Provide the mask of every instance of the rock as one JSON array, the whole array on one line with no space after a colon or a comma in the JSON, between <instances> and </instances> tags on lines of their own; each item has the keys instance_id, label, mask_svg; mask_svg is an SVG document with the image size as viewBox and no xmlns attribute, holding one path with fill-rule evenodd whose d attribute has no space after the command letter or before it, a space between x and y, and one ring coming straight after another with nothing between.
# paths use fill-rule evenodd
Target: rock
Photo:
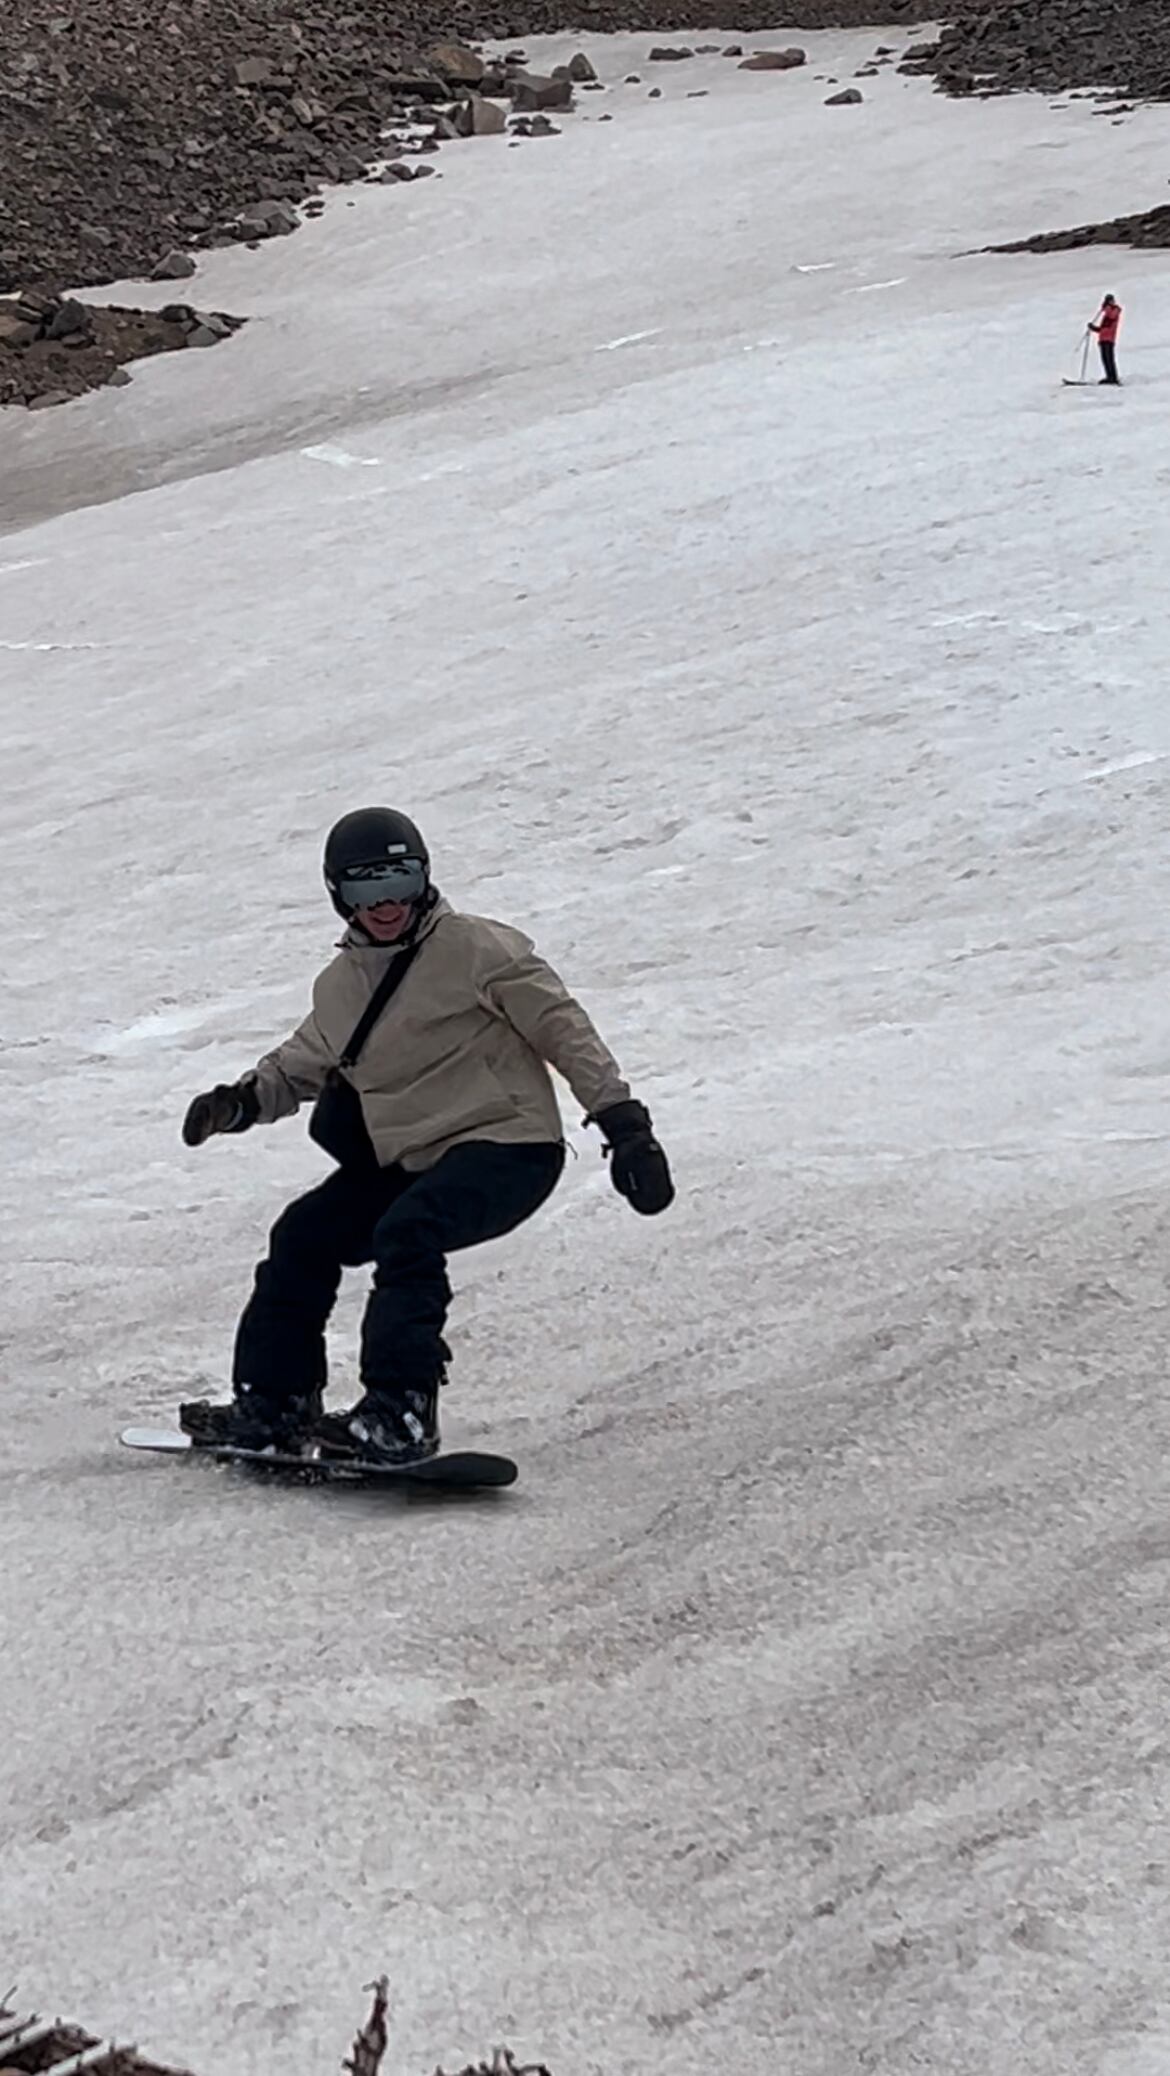
<instances>
[{"instance_id":1,"label":"rock","mask_svg":"<svg viewBox=\"0 0 1170 2076\"><path fill-rule=\"evenodd\" d=\"M827 98L824 105L829 106L841 106L862 104L864 97L862 92L855 88L848 88Z\"/></svg>"},{"instance_id":2,"label":"rock","mask_svg":"<svg viewBox=\"0 0 1170 2076\"><path fill-rule=\"evenodd\" d=\"M554 110L567 111L573 107L572 81L566 79L556 79L539 75L525 74L514 77L510 83L510 92L513 109L519 112Z\"/></svg>"},{"instance_id":3,"label":"rock","mask_svg":"<svg viewBox=\"0 0 1170 2076\"><path fill-rule=\"evenodd\" d=\"M232 69L235 85L245 88L259 88L283 84L283 75L274 65L271 59L261 56L252 56L236 62Z\"/></svg>"},{"instance_id":4,"label":"rock","mask_svg":"<svg viewBox=\"0 0 1170 2076\"><path fill-rule=\"evenodd\" d=\"M520 117L515 119L511 125L514 136L529 138L545 136L554 136L562 133L544 114L536 114L529 117Z\"/></svg>"},{"instance_id":5,"label":"rock","mask_svg":"<svg viewBox=\"0 0 1170 2076\"><path fill-rule=\"evenodd\" d=\"M417 72L408 74L396 74L386 82L387 88L394 94L405 100L420 100L430 102L441 102L450 99L449 82L427 73Z\"/></svg>"},{"instance_id":6,"label":"rock","mask_svg":"<svg viewBox=\"0 0 1170 2076\"><path fill-rule=\"evenodd\" d=\"M722 56L729 58L740 58L743 54L743 46L738 44L734 44L723 49Z\"/></svg>"},{"instance_id":7,"label":"rock","mask_svg":"<svg viewBox=\"0 0 1170 2076\"><path fill-rule=\"evenodd\" d=\"M178 248L173 248L160 259L152 270L150 278L155 281L164 281L188 278L196 272L196 262L189 254Z\"/></svg>"},{"instance_id":8,"label":"rock","mask_svg":"<svg viewBox=\"0 0 1170 2076\"><path fill-rule=\"evenodd\" d=\"M640 76L635 74L631 74L626 76L624 83L631 84L642 84Z\"/></svg>"},{"instance_id":9,"label":"rock","mask_svg":"<svg viewBox=\"0 0 1170 2076\"><path fill-rule=\"evenodd\" d=\"M303 127L312 128L328 118L328 111L321 103L303 94L295 93L290 97L289 104L290 113Z\"/></svg>"},{"instance_id":10,"label":"rock","mask_svg":"<svg viewBox=\"0 0 1170 2076\"><path fill-rule=\"evenodd\" d=\"M186 345L190 348L202 348L218 344L224 335L202 322L190 330L186 337Z\"/></svg>"},{"instance_id":11,"label":"rock","mask_svg":"<svg viewBox=\"0 0 1170 2076\"><path fill-rule=\"evenodd\" d=\"M51 316L46 329L46 337L55 340L65 340L92 334L93 320L87 307L74 299L64 299Z\"/></svg>"},{"instance_id":12,"label":"rock","mask_svg":"<svg viewBox=\"0 0 1170 2076\"><path fill-rule=\"evenodd\" d=\"M252 204L240 212L236 221L246 237L265 237L289 234L297 228L300 214L292 204L282 200L269 200Z\"/></svg>"},{"instance_id":13,"label":"rock","mask_svg":"<svg viewBox=\"0 0 1170 2076\"><path fill-rule=\"evenodd\" d=\"M756 52L741 61L738 69L757 71L785 71L802 67L807 61L807 52L797 47L790 47L782 50L768 50Z\"/></svg>"},{"instance_id":14,"label":"rock","mask_svg":"<svg viewBox=\"0 0 1170 2076\"><path fill-rule=\"evenodd\" d=\"M647 98L653 99L662 98L662 88L654 87L649 90Z\"/></svg>"},{"instance_id":15,"label":"rock","mask_svg":"<svg viewBox=\"0 0 1170 2076\"><path fill-rule=\"evenodd\" d=\"M677 62L691 59L694 55L693 50L688 47L679 47L659 46L651 49L648 55L649 61L658 62Z\"/></svg>"},{"instance_id":16,"label":"rock","mask_svg":"<svg viewBox=\"0 0 1170 2076\"><path fill-rule=\"evenodd\" d=\"M571 80L578 84L594 83L598 81L598 75L591 61L585 53L579 51L569 60L568 73Z\"/></svg>"},{"instance_id":17,"label":"rock","mask_svg":"<svg viewBox=\"0 0 1170 2076\"><path fill-rule=\"evenodd\" d=\"M413 168L402 161L396 161L386 166L379 177L380 184L392 184L402 181L410 181L414 177Z\"/></svg>"},{"instance_id":18,"label":"rock","mask_svg":"<svg viewBox=\"0 0 1170 2076\"><path fill-rule=\"evenodd\" d=\"M465 137L486 136L503 134L506 129L506 115L504 109L481 95L472 92L461 105L455 117L459 135Z\"/></svg>"},{"instance_id":19,"label":"rock","mask_svg":"<svg viewBox=\"0 0 1170 2076\"><path fill-rule=\"evenodd\" d=\"M709 90L703 89L697 90L689 90L685 98L707 98Z\"/></svg>"},{"instance_id":20,"label":"rock","mask_svg":"<svg viewBox=\"0 0 1170 2076\"><path fill-rule=\"evenodd\" d=\"M32 410L48 409L73 400L71 392L63 389L51 389L35 395L28 400L27 409Z\"/></svg>"},{"instance_id":21,"label":"rock","mask_svg":"<svg viewBox=\"0 0 1170 2076\"><path fill-rule=\"evenodd\" d=\"M132 377L129 371L123 367L116 367L109 375L106 386L111 387L124 387L131 385Z\"/></svg>"},{"instance_id":22,"label":"rock","mask_svg":"<svg viewBox=\"0 0 1170 2076\"><path fill-rule=\"evenodd\" d=\"M896 54L894 47L882 45L878 45L875 50L875 56L882 58L889 58Z\"/></svg>"},{"instance_id":23,"label":"rock","mask_svg":"<svg viewBox=\"0 0 1170 2076\"><path fill-rule=\"evenodd\" d=\"M19 350L32 344L39 337L39 325L31 324L14 314L3 312L0 316L0 348Z\"/></svg>"},{"instance_id":24,"label":"rock","mask_svg":"<svg viewBox=\"0 0 1170 2076\"><path fill-rule=\"evenodd\" d=\"M445 80L474 87L481 83L486 69L484 60L466 45L454 43L444 43L433 46L427 53L427 61Z\"/></svg>"}]
</instances>

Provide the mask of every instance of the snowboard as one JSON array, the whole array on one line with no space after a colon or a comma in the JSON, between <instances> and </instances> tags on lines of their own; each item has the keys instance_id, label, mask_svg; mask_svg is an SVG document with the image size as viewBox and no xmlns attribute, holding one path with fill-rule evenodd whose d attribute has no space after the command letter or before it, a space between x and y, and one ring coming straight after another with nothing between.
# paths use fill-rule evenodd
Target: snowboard
<instances>
[{"instance_id":1,"label":"snowboard","mask_svg":"<svg viewBox=\"0 0 1170 2076\"><path fill-rule=\"evenodd\" d=\"M501 1455L472 1451L442 1453L420 1462L402 1466L381 1466L356 1459L311 1453L274 1454L247 1450L223 1444L195 1444L190 1436L174 1427L127 1427L118 1437L123 1445L136 1451L195 1456L222 1463L234 1463L263 1472L279 1473L308 1484L390 1484L452 1492L469 1492L512 1485L519 1475L515 1461Z\"/></svg>"}]
</instances>

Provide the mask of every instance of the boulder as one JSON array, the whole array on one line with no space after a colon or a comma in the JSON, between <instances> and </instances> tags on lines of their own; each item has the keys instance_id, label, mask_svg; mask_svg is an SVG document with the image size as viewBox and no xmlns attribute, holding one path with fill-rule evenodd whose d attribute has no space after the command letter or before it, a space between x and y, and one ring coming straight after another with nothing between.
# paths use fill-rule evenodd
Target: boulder
<instances>
[{"instance_id":1,"label":"boulder","mask_svg":"<svg viewBox=\"0 0 1170 2076\"><path fill-rule=\"evenodd\" d=\"M568 111L573 105L573 90L571 80L524 73L515 75L511 80L509 88L513 110L526 113L550 110Z\"/></svg>"},{"instance_id":2,"label":"boulder","mask_svg":"<svg viewBox=\"0 0 1170 2076\"><path fill-rule=\"evenodd\" d=\"M784 49L759 51L742 60L738 68L757 72L770 71L785 71L801 67L807 62L807 53L797 46Z\"/></svg>"},{"instance_id":3,"label":"boulder","mask_svg":"<svg viewBox=\"0 0 1170 2076\"><path fill-rule=\"evenodd\" d=\"M62 341L74 338L80 339L93 334L93 319L88 307L73 299L65 299L55 308L46 328L46 335L49 339Z\"/></svg>"},{"instance_id":4,"label":"boulder","mask_svg":"<svg viewBox=\"0 0 1170 2076\"><path fill-rule=\"evenodd\" d=\"M21 349L34 343L39 335L39 327L26 321L17 315L7 312L0 312L0 348Z\"/></svg>"},{"instance_id":5,"label":"boulder","mask_svg":"<svg viewBox=\"0 0 1170 2076\"><path fill-rule=\"evenodd\" d=\"M244 236L251 239L289 234L297 228L300 214L293 205L283 200L268 200L252 204L240 212L237 223Z\"/></svg>"},{"instance_id":6,"label":"boulder","mask_svg":"<svg viewBox=\"0 0 1170 2076\"><path fill-rule=\"evenodd\" d=\"M279 87L285 83L283 71L269 58L260 56L252 56L236 62L232 68L235 84L240 87L251 88Z\"/></svg>"},{"instance_id":7,"label":"boulder","mask_svg":"<svg viewBox=\"0 0 1170 2076\"><path fill-rule=\"evenodd\" d=\"M824 105L829 106L841 106L862 104L864 97L862 92L855 88L848 88L827 98Z\"/></svg>"},{"instance_id":8,"label":"boulder","mask_svg":"<svg viewBox=\"0 0 1170 2076\"><path fill-rule=\"evenodd\" d=\"M649 61L660 62L677 62L691 59L694 55L693 50L687 47L658 46L651 49L648 55Z\"/></svg>"},{"instance_id":9,"label":"boulder","mask_svg":"<svg viewBox=\"0 0 1170 2076\"><path fill-rule=\"evenodd\" d=\"M196 262L192 256L178 248L171 248L157 263L150 274L153 281L168 281L188 278L196 272Z\"/></svg>"},{"instance_id":10,"label":"boulder","mask_svg":"<svg viewBox=\"0 0 1170 2076\"><path fill-rule=\"evenodd\" d=\"M445 80L427 73L394 74L386 83L389 92L405 101L420 100L431 102L442 102L450 99L449 85Z\"/></svg>"},{"instance_id":11,"label":"boulder","mask_svg":"<svg viewBox=\"0 0 1170 2076\"><path fill-rule=\"evenodd\" d=\"M461 104L456 114L455 119L459 134L464 137L486 136L503 134L506 129L506 115L504 109L492 101L477 93L471 93Z\"/></svg>"},{"instance_id":12,"label":"boulder","mask_svg":"<svg viewBox=\"0 0 1170 2076\"><path fill-rule=\"evenodd\" d=\"M427 61L443 79L454 83L475 87L482 82L486 68L484 60L465 44L443 43L433 46L427 53Z\"/></svg>"},{"instance_id":13,"label":"boulder","mask_svg":"<svg viewBox=\"0 0 1170 2076\"><path fill-rule=\"evenodd\" d=\"M576 52L569 61L568 75L573 82L581 84L596 82L598 75L591 61L584 52Z\"/></svg>"},{"instance_id":14,"label":"boulder","mask_svg":"<svg viewBox=\"0 0 1170 2076\"><path fill-rule=\"evenodd\" d=\"M722 56L730 58L740 58L743 54L743 46L738 44L734 44L723 49Z\"/></svg>"}]
</instances>

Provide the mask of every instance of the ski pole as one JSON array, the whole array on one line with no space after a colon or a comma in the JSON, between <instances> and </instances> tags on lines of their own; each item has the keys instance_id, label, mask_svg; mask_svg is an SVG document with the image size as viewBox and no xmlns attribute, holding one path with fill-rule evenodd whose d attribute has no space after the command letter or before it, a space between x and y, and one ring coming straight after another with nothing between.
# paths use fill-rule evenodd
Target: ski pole
<instances>
[{"instance_id":1,"label":"ski pole","mask_svg":"<svg viewBox=\"0 0 1170 2076\"><path fill-rule=\"evenodd\" d=\"M1083 383L1086 379L1091 340L1090 328L1086 326L1083 343L1079 380Z\"/></svg>"}]
</instances>

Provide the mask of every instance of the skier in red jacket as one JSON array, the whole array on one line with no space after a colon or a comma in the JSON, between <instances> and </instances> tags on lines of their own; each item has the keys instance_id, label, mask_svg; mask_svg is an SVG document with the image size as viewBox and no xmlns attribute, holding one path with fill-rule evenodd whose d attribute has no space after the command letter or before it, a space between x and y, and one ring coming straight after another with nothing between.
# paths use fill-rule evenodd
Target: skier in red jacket
<instances>
[{"instance_id":1,"label":"skier in red jacket","mask_svg":"<svg viewBox=\"0 0 1170 2076\"><path fill-rule=\"evenodd\" d=\"M1116 345L1122 317L1122 307L1112 294L1106 294L1096 318L1090 322L1089 329L1097 338L1104 373L1101 380L1104 385L1119 386L1120 382L1116 362Z\"/></svg>"}]
</instances>

